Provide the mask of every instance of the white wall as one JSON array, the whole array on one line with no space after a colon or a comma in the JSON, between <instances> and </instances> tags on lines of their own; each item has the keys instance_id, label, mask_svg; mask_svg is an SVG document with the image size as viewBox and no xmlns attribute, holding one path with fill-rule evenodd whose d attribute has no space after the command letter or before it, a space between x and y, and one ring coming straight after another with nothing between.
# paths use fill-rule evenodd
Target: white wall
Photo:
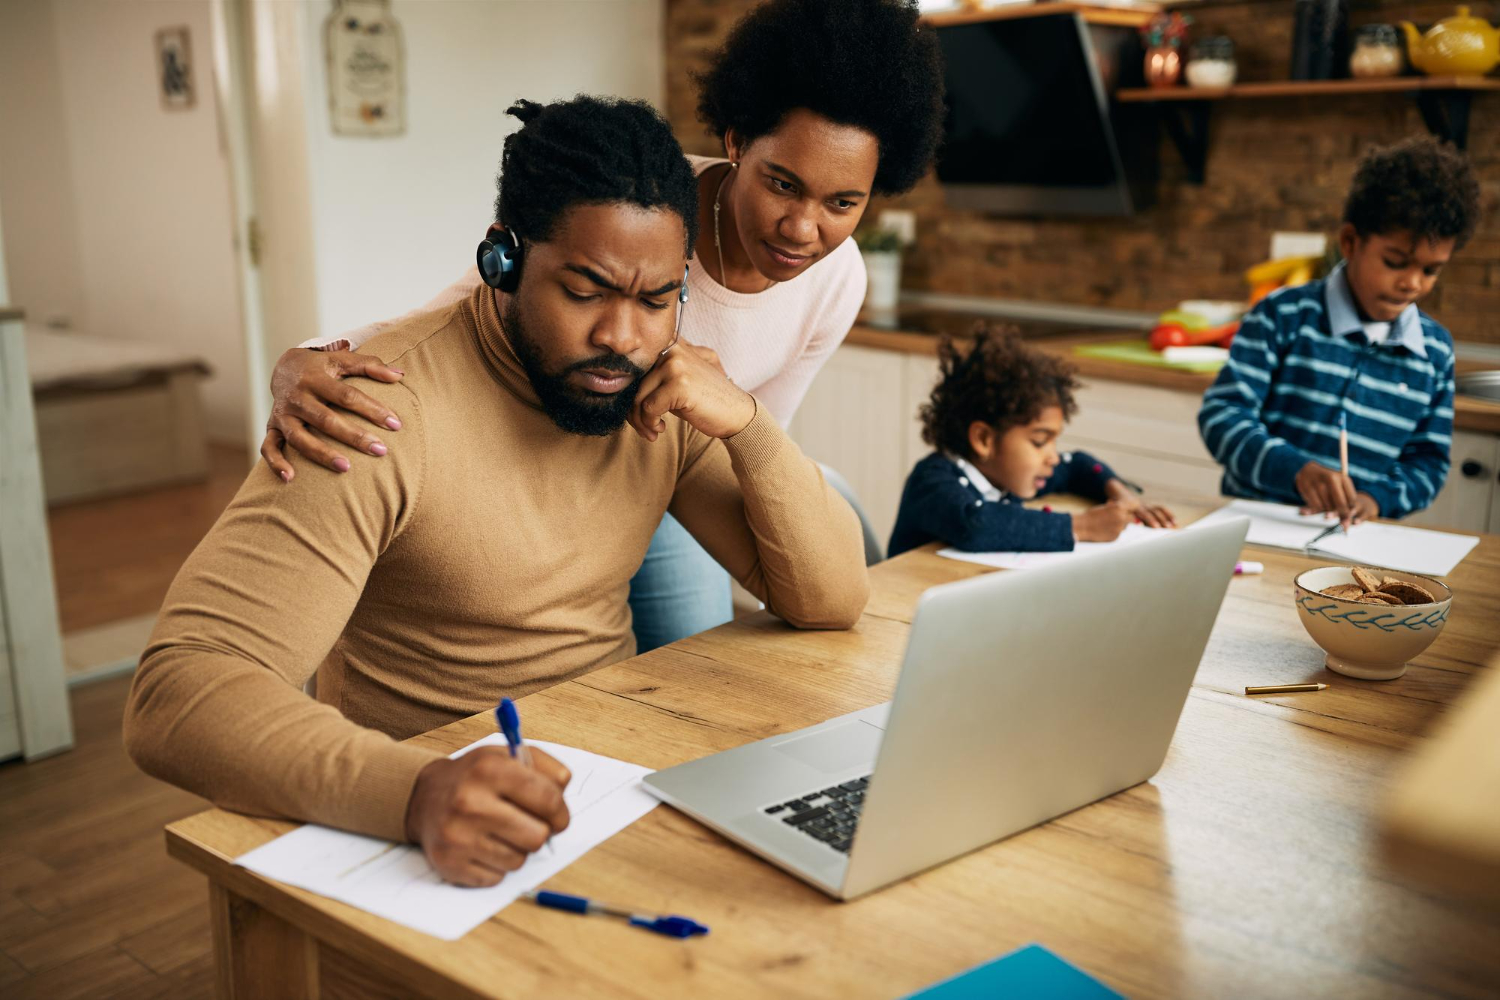
<instances>
[{"instance_id":1,"label":"white wall","mask_svg":"<svg viewBox=\"0 0 1500 1000\"><path fill-rule=\"evenodd\" d=\"M209 8L202 0L5 0L1 10L0 91L5 93L3 186L0 191L11 239L8 260L13 296L36 318L67 317L80 329L96 335L156 341L201 353L216 371L203 390L211 436L243 443L247 388L233 264L230 200L212 92ZM160 104L153 37L158 29L180 25L189 27L198 101L192 109L167 111ZM26 161L18 175L8 162L16 156ZM51 42L39 25L50 16ZM26 38L20 45L12 30L17 24Z\"/></svg>"},{"instance_id":2,"label":"white wall","mask_svg":"<svg viewBox=\"0 0 1500 1000\"><path fill-rule=\"evenodd\" d=\"M14 304L26 309L29 321L87 323L84 296L77 274L78 248L66 132L61 126L63 109L52 5L38 0L0 0L0 212L13 247L7 266Z\"/></svg>"},{"instance_id":3,"label":"white wall","mask_svg":"<svg viewBox=\"0 0 1500 1000\"><path fill-rule=\"evenodd\" d=\"M330 130L322 29L330 4L306 5L305 78L319 326L325 336L399 314L424 303L472 265L474 249L493 215L494 183L503 137L520 125L503 111L518 96L543 102L584 92L645 99L663 105L663 0L394 0L390 8L403 33L406 55L407 131L402 137L374 139L336 136ZM303 338L266 331L272 353Z\"/></svg>"},{"instance_id":4,"label":"white wall","mask_svg":"<svg viewBox=\"0 0 1500 1000\"><path fill-rule=\"evenodd\" d=\"M332 0L252 0L248 14L256 77L256 188L264 241L266 344L271 361L288 345L408 311L428 300L472 263L473 249L493 213L494 177L504 136L519 125L503 111L518 96L546 102L581 92L643 98L661 107L663 92L663 0L393 0L392 12L404 32L408 131L398 138L335 137L330 130L322 27ZM165 342L202 352L217 372L204 389L211 435L242 442L247 396L242 334L236 300L230 195L212 92L209 9L204 0L0 0L0 207L10 244L9 276L13 299L38 319L60 318L92 333ZM198 102L187 112L160 108L152 36L161 27L181 24L190 27Z\"/></svg>"}]
</instances>

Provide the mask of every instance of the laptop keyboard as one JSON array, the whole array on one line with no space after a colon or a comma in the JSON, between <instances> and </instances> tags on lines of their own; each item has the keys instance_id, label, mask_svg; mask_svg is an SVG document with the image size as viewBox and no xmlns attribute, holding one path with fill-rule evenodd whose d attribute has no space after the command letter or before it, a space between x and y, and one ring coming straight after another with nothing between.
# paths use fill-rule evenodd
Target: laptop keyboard
<instances>
[{"instance_id":1,"label":"laptop keyboard","mask_svg":"<svg viewBox=\"0 0 1500 1000\"><path fill-rule=\"evenodd\" d=\"M848 853L861 812L869 777L865 776L766 807L763 812L843 853Z\"/></svg>"}]
</instances>

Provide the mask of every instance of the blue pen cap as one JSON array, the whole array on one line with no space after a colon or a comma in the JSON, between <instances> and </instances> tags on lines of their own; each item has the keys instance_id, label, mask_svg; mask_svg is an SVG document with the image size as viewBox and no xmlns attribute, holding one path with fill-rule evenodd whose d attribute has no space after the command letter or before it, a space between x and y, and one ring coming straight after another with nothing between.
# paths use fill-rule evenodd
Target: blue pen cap
<instances>
[{"instance_id":1,"label":"blue pen cap","mask_svg":"<svg viewBox=\"0 0 1500 1000\"><path fill-rule=\"evenodd\" d=\"M496 711L497 720L499 727L511 746L519 744L521 739L519 715L512 699L507 697L501 699Z\"/></svg>"}]
</instances>

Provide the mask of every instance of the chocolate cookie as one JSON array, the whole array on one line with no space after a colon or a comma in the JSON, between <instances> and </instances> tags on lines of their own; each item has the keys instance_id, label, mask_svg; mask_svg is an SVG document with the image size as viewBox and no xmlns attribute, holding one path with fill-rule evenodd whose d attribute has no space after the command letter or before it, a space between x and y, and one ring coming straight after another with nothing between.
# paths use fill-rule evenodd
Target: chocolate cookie
<instances>
[{"instance_id":1,"label":"chocolate cookie","mask_svg":"<svg viewBox=\"0 0 1500 1000\"><path fill-rule=\"evenodd\" d=\"M1361 567L1355 567L1352 571L1354 582L1360 586L1363 591L1370 592L1379 590L1381 583L1381 577L1371 570Z\"/></svg>"},{"instance_id":2,"label":"chocolate cookie","mask_svg":"<svg viewBox=\"0 0 1500 1000\"><path fill-rule=\"evenodd\" d=\"M1352 600L1356 599L1364 594L1364 590L1355 584L1341 584L1328 587L1321 591L1322 595L1344 600Z\"/></svg>"},{"instance_id":3,"label":"chocolate cookie","mask_svg":"<svg viewBox=\"0 0 1500 1000\"><path fill-rule=\"evenodd\" d=\"M1435 603L1436 599L1433 594L1417 584L1388 578L1381 585L1379 593L1389 595L1406 605L1428 604Z\"/></svg>"}]
</instances>

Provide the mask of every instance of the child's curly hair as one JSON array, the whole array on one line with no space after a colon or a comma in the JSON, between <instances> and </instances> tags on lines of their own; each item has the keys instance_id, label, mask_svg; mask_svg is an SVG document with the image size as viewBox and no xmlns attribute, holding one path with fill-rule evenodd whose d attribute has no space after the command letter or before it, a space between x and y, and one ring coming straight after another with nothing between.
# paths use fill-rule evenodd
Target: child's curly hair
<instances>
[{"instance_id":1,"label":"child's curly hair","mask_svg":"<svg viewBox=\"0 0 1500 1000\"><path fill-rule=\"evenodd\" d=\"M1468 159L1452 146L1430 136L1408 138L1391 146L1370 148L1359 162L1344 209L1344 221L1351 224L1362 237L1408 231L1412 236L1434 242L1452 238L1460 249L1472 237L1479 220L1480 187Z\"/></svg>"},{"instance_id":2,"label":"child's curly hair","mask_svg":"<svg viewBox=\"0 0 1500 1000\"><path fill-rule=\"evenodd\" d=\"M1049 405L1061 406L1066 420L1076 412L1075 392L1080 388L1073 366L1062 359L1026 345L1013 327L981 323L974 328L971 345L966 355L952 338L944 336L938 348L941 376L928 401L919 410L923 440L938 450L972 459L968 427L978 419L1002 431L1034 420Z\"/></svg>"}]
</instances>

